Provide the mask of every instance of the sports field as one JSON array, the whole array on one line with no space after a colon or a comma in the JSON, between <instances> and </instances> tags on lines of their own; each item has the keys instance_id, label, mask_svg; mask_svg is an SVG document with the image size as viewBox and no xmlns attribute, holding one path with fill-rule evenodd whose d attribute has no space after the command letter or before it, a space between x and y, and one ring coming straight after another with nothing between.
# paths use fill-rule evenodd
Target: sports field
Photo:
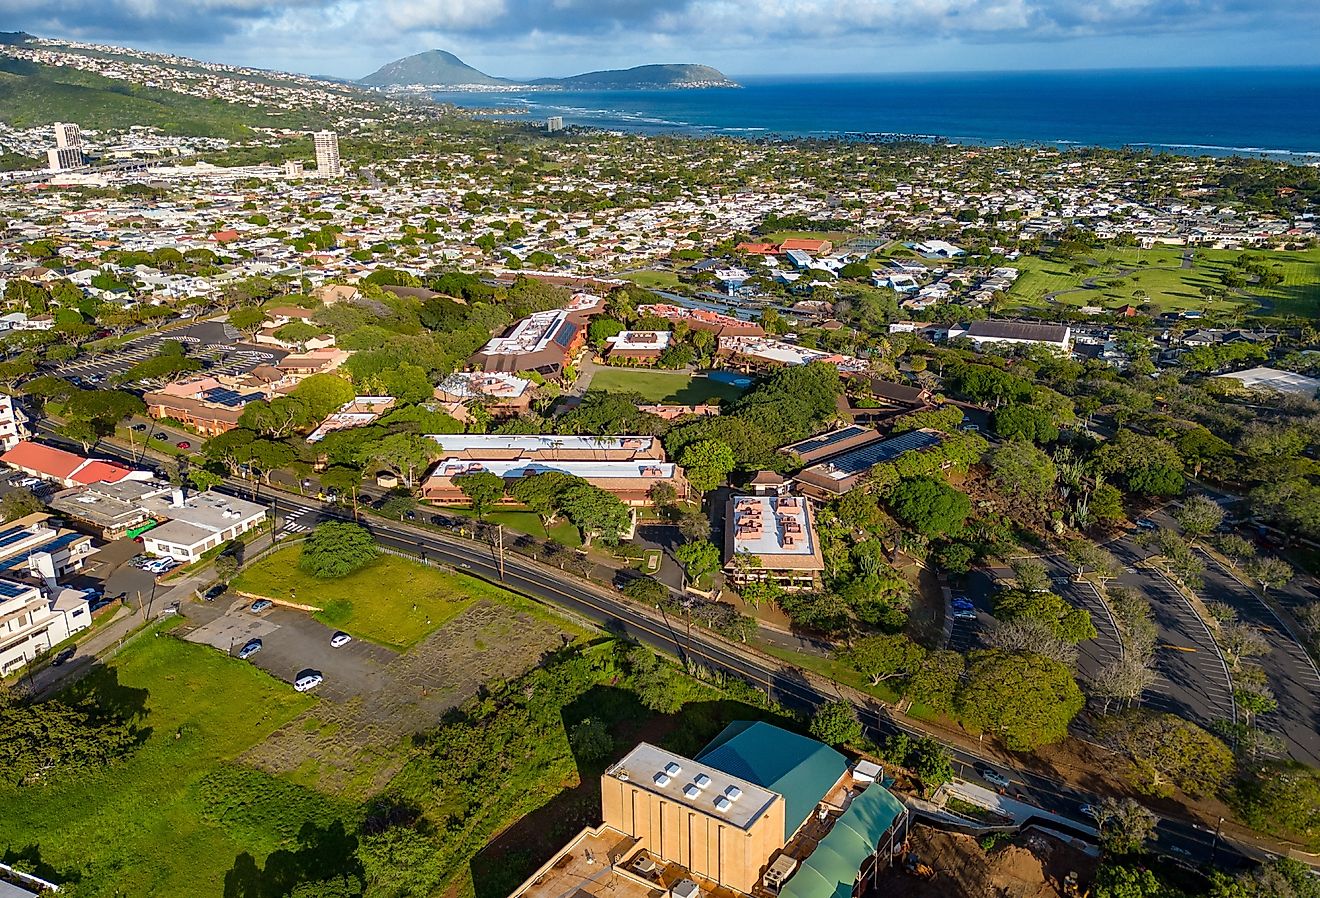
<instances>
[{"instance_id":1,"label":"sports field","mask_svg":"<svg viewBox=\"0 0 1320 898\"><path fill-rule=\"evenodd\" d=\"M1127 305L1151 304L1159 311L1227 311L1240 307L1250 312L1293 314L1309 317L1320 315L1320 250L1249 252L1283 277L1280 285L1264 289L1248 285L1227 301L1207 299L1201 288L1220 289L1223 275L1243 252L1238 250L1190 249L1168 246L1149 249L1102 250L1083 271L1072 271L1072 263L1035 256L1024 257L1013 263L1023 272L1008 294L1025 309L1038 308L1048 302L1074 307L1093 306L1111 309Z\"/></svg>"},{"instance_id":2,"label":"sports field","mask_svg":"<svg viewBox=\"0 0 1320 898\"><path fill-rule=\"evenodd\" d=\"M591 389L612 392L638 393L646 400L656 403L693 405L711 402L731 402L743 393L745 389L732 384L719 382L700 375L661 371L602 367L594 375L590 385Z\"/></svg>"}]
</instances>

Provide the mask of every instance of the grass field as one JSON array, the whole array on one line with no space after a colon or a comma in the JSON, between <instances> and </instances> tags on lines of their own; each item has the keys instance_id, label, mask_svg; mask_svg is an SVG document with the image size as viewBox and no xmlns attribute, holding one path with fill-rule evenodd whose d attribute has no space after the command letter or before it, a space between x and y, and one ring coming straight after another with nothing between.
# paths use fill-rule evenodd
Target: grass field
<instances>
[{"instance_id":1,"label":"grass field","mask_svg":"<svg viewBox=\"0 0 1320 898\"><path fill-rule=\"evenodd\" d=\"M672 404L695 405L715 401L730 402L742 395L743 389L731 384L719 383L703 376L695 376L682 373L648 370L601 367L592 378L590 388L613 392L626 392L637 393L650 402Z\"/></svg>"},{"instance_id":2,"label":"grass field","mask_svg":"<svg viewBox=\"0 0 1320 898\"><path fill-rule=\"evenodd\" d=\"M1249 286L1230 301L1209 301L1201 294L1201 287L1218 288L1232 261L1242 255L1240 250L1193 249L1191 268L1182 268L1184 247L1161 246L1150 249L1104 250L1096 261L1114 260L1074 274L1069 263L1038 257L1023 257L1014 264L1023 272L1009 293L1027 309L1043 305L1047 295L1067 290L1053 300L1056 304L1075 307L1096 306L1108 309L1148 303L1163 311L1226 311L1243 306L1249 311L1275 312L1312 317L1320 315L1320 249L1301 252L1251 252L1283 275L1283 284L1266 290ZM1091 286L1082 286L1089 278Z\"/></svg>"},{"instance_id":3,"label":"grass field","mask_svg":"<svg viewBox=\"0 0 1320 898\"><path fill-rule=\"evenodd\" d=\"M620 277L640 286L649 288L672 289L679 287L681 283L677 273L670 271L662 271L646 270L624 274Z\"/></svg>"},{"instance_id":4,"label":"grass field","mask_svg":"<svg viewBox=\"0 0 1320 898\"><path fill-rule=\"evenodd\" d=\"M297 569L298 547L288 547L265 557L244 570L233 583L236 590L283 599L296 592L296 601L324 608L314 616L324 623L371 642L397 649L409 648L478 599L487 598L506 601L509 594L476 579L431 568L393 556L384 555L370 565L343 578L322 581Z\"/></svg>"},{"instance_id":5,"label":"grass field","mask_svg":"<svg viewBox=\"0 0 1320 898\"><path fill-rule=\"evenodd\" d=\"M569 548L575 548L582 545L581 533L570 523L562 519L558 520L547 529L538 515L533 512L517 509L499 509L486 513L485 522L491 524L498 524L515 531L529 535L542 540L551 539ZM467 517L475 517L470 509L464 508L446 507L444 513Z\"/></svg>"},{"instance_id":6,"label":"grass field","mask_svg":"<svg viewBox=\"0 0 1320 898\"><path fill-rule=\"evenodd\" d=\"M149 733L140 749L124 763L90 771L58 783L21 789L0 782L0 844L62 880L84 879L78 895L220 895L228 872L245 853L260 861L276 849L298 847L300 829L309 824L322 832L341 820L350 830L356 825L354 809L320 793L288 783L236 762L240 754L317 702L313 697L296 693L252 665L235 662L214 650L163 636L142 635L106 666L95 670L75 687L76 693L94 696L106 705L138 713L137 725Z\"/></svg>"}]
</instances>

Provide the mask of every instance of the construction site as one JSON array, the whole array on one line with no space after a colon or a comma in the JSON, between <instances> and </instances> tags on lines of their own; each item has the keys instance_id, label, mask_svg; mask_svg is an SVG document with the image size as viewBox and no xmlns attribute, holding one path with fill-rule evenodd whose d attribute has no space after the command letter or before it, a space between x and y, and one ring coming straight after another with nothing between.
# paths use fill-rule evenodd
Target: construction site
<instances>
[{"instance_id":1,"label":"construction site","mask_svg":"<svg viewBox=\"0 0 1320 898\"><path fill-rule=\"evenodd\" d=\"M1079 848L1036 830L1022 832L985 850L979 840L971 836L947 832L918 824L910 828L904 855L880 876L875 893L892 898L1087 898L1095 872L1097 860Z\"/></svg>"}]
</instances>

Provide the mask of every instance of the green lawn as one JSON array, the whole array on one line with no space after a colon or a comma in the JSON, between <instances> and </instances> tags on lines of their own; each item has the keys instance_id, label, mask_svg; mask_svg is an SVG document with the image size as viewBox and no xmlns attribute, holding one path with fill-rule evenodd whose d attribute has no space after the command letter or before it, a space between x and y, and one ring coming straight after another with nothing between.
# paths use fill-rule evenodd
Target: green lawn
<instances>
[{"instance_id":1,"label":"green lawn","mask_svg":"<svg viewBox=\"0 0 1320 898\"><path fill-rule=\"evenodd\" d=\"M836 231L803 231L783 230L764 235L764 241L778 244L788 239L801 239L828 240L836 247L860 235L856 232ZM752 242L756 242L761 238L754 238Z\"/></svg>"},{"instance_id":2,"label":"green lawn","mask_svg":"<svg viewBox=\"0 0 1320 898\"><path fill-rule=\"evenodd\" d=\"M241 591L314 605L325 610L314 615L326 625L344 630L354 636L395 649L409 648L478 599L488 598L507 602L511 595L480 580L436 569L394 556L384 555L367 567L339 579L321 580L297 569L298 547L288 547L264 558L243 570L232 586Z\"/></svg>"},{"instance_id":3,"label":"green lawn","mask_svg":"<svg viewBox=\"0 0 1320 898\"><path fill-rule=\"evenodd\" d=\"M714 401L730 402L741 396L744 390L736 386L711 380L704 376L653 370L601 367L593 377L589 388L613 392L639 393L646 400L657 403L693 405Z\"/></svg>"},{"instance_id":4,"label":"green lawn","mask_svg":"<svg viewBox=\"0 0 1320 898\"><path fill-rule=\"evenodd\" d=\"M558 520L547 529L538 515L533 512L519 509L502 508L494 511L488 512L484 519L486 523L502 525L506 528L544 540L551 539L569 548L575 548L582 545L581 533L571 523L563 519ZM470 508L445 507L442 512L465 517L476 517Z\"/></svg>"},{"instance_id":5,"label":"green lawn","mask_svg":"<svg viewBox=\"0 0 1320 898\"><path fill-rule=\"evenodd\" d=\"M1201 293L1202 286L1220 287L1222 276L1243 251L1194 248L1192 268L1182 268L1183 247L1160 246L1149 249L1099 250L1093 260L1102 263L1073 274L1070 263L1033 256L1024 257L1013 263L1022 273L1009 292L1026 310L1043 304L1045 295L1068 290L1054 300L1057 304L1071 307L1094 306L1111 309L1130 304L1150 303L1162 311L1227 311L1245 303L1250 310L1274 311L1313 317L1320 313L1320 249L1297 252L1250 252L1283 275L1282 285L1265 290L1249 286L1230 301L1208 301ZM1093 277L1093 286L1084 288L1082 282Z\"/></svg>"},{"instance_id":6,"label":"green lawn","mask_svg":"<svg viewBox=\"0 0 1320 898\"><path fill-rule=\"evenodd\" d=\"M156 895L220 896L227 874L247 854L259 865L273 850L297 848L300 829L309 824L322 831L341 821L351 831L357 826L354 807L248 767L237 760L247 750L318 701L275 680L255 666L233 660L212 649L146 633L73 687L76 694L94 696L104 705L141 711L136 723L147 734L141 749L121 764L85 772L57 783L21 789L0 781L0 847L39 865L39 869L61 880L82 879L79 896Z\"/></svg>"},{"instance_id":7,"label":"green lawn","mask_svg":"<svg viewBox=\"0 0 1320 898\"><path fill-rule=\"evenodd\" d=\"M669 271L644 270L621 275L621 277L639 286L650 288L667 289L671 290L680 286L681 282L677 273Z\"/></svg>"}]
</instances>

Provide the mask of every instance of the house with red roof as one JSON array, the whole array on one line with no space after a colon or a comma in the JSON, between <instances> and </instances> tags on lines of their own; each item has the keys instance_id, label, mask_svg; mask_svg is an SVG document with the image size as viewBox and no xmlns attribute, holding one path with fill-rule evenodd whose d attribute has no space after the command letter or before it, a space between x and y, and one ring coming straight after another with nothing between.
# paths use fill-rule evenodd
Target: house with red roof
<instances>
[{"instance_id":1,"label":"house with red roof","mask_svg":"<svg viewBox=\"0 0 1320 898\"><path fill-rule=\"evenodd\" d=\"M215 231L210 236L215 243L226 244L238 240L240 236L238 232L231 229Z\"/></svg>"},{"instance_id":2,"label":"house with red roof","mask_svg":"<svg viewBox=\"0 0 1320 898\"><path fill-rule=\"evenodd\" d=\"M833 245L829 240L802 238L790 238L783 241L779 246L780 251L785 253L791 250L798 250L817 255L830 253Z\"/></svg>"},{"instance_id":3,"label":"house with red roof","mask_svg":"<svg viewBox=\"0 0 1320 898\"><path fill-rule=\"evenodd\" d=\"M30 441L21 441L12 449L0 456L0 462L34 477L57 482L66 488L103 482L116 483L135 473L133 470L105 461L91 459L53 447Z\"/></svg>"}]
</instances>

